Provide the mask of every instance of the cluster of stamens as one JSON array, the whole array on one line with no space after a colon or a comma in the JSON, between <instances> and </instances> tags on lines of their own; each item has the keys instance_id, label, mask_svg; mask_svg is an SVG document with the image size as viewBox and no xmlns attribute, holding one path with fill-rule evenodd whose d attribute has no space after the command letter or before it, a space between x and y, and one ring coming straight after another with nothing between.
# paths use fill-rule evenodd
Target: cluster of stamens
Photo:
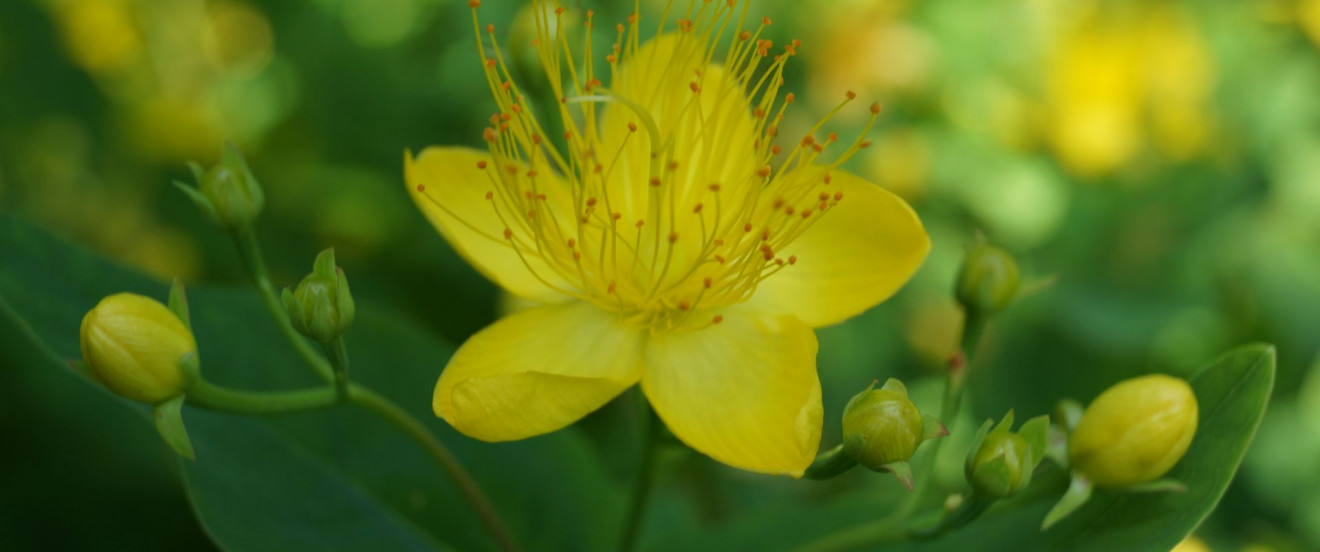
<instances>
[{"instance_id":1,"label":"cluster of stamens","mask_svg":"<svg viewBox=\"0 0 1320 552\"><path fill-rule=\"evenodd\" d=\"M838 141L834 133L816 137L824 123L856 97L852 92L788 150L775 143L792 93L780 96L784 66L800 45L795 39L775 54L773 42L760 37L772 21L764 17L754 31L745 30L748 2L695 0L677 22L675 54L666 67L652 66L638 55L642 45L637 8L617 29L617 38L605 58L612 83L618 83L622 71L660 71L658 82L686 92L625 96L605 88L596 74L591 45L592 10L585 13L585 42L577 58L563 29L565 8L539 0L534 7L538 51L563 124L564 153L549 140L501 55L493 25L482 28L476 13L481 1L469 0L484 73L498 107L483 135L492 159L477 165L490 179L485 198L504 226L501 236L482 233L511 247L538 279L558 291L618 312L624 320L657 329L718 324L724 317L709 312L693 318L695 312L745 301L763 280L798 263L798 257L780 255L799 236L844 200L843 193L831 187L830 171L870 143L859 138L829 162L817 163L819 156ZM735 150L755 152L748 160L727 155L729 141L749 137L752 143ZM727 34L729 44L722 63L714 63L715 47ZM463 215L435 202L451 216L476 229ZM874 104L863 137L879 115L879 106Z\"/></svg>"}]
</instances>

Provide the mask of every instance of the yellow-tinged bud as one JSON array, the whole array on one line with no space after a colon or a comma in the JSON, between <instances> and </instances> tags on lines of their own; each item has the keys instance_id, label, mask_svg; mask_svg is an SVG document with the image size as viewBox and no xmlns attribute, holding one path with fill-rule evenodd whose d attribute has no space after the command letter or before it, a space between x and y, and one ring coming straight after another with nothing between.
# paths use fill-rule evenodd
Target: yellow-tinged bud
<instances>
[{"instance_id":1,"label":"yellow-tinged bud","mask_svg":"<svg viewBox=\"0 0 1320 552\"><path fill-rule=\"evenodd\" d=\"M1007 307L1015 299L1019 285L1019 270L1015 259L1005 250L989 243L978 243L971 246L967 252L960 270L956 286L957 300L970 311L976 311L983 314L993 314Z\"/></svg>"},{"instance_id":2,"label":"yellow-tinged bud","mask_svg":"<svg viewBox=\"0 0 1320 552\"><path fill-rule=\"evenodd\" d=\"M81 321L80 342L84 361L97 378L108 388L119 395L144 403L157 404L182 394L185 384L179 362L187 355L196 353L197 349L193 335L175 313L156 300L136 294L120 293L103 298Z\"/></svg>"},{"instance_id":3,"label":"yellow-tinged bud","mask_svg":"<svg viewBox=\"0 0 1320 552\"><path fill-rule=\"evenodd\" d=\"M1153 481L1163 476L1180 460L1190 445L1198 424L1198 405L1192 389L1184 380L1166 375L1148 375L1119 382L1102 393L1087 407L1069 440L1069 459L1074 469L1086 477L1097 487L1124 487Z\"/></svg>"},{"instance_id":4,"label":"yellow-tinged bud","mask_svg":"<svg viewBox=\"0 0 1320 552\"><path fill-rule=\"evenodd\" d=\"M853 397L845 407L842 420L844 451L865 468L880 471L894 471L907 486L911 481L904 480L903 467L894 465L909 460L922 441L931 438L948 434L942 423L932 417L923 416L908 396L905 386L898 380L890 378L881 389L869 388Z\"/></svg>"},{"instance_id":5,"label":"yellow-tinged bud","mask_svg":"<svg viewBox=\"0 0 1320 552\"><path fill-rule=\"evenodd\" d=\"M355 304L350 292L347 279L342 269L336 266L333 248L321 252L315 260L313 272L306 276L293 291L285 289L281 299L295 329L304 335L323 344L330 344L343 335L351 325L355 316Z\"/></svg>"}]
</instances>

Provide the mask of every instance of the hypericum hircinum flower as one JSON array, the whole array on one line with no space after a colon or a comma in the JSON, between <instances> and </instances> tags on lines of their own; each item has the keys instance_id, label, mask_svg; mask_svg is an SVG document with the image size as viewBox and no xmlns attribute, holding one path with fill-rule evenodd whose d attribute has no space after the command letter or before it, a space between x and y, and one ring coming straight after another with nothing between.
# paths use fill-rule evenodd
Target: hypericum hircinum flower
<instances>
[{"instance_id":1,"label":"hypericum hircinum flower","mask_svg":"<svg viewBox=\"0 0 1320 552\"><path fill-rule=\"evenodd\" d=\"M453 246L481 272L515 295L545 303L502 319L469 339L453 356L436 385L433 405L437 414L467 435L490 441L521 439L565 427L638 382L661 418L685 443L727 464L749 470L800 475L817 453L822 414L813 328L833 324L865 311L896 292L929 252L929 241L916 215L901 199L837 167L867 144L862 137L844 146L833 133L821 135L822 120L803 137L780 137L780 123L793 95L780 95L784 65L796 52L797 40L779 49L761 36L769 20L747 31L749 5L730 1L697 2L678 18L678 30L643 41L637 13L620 25L603 65L589 54L578 60L572 51L593 52L589 30L580 47L558 32L565 8L537 3L535 42L557 113L562 129L552 136L537 118L501 55L493 26L480 26L475 0L470 3L484 74L498 106L483 134L488 151L436 146L404 161L408 187L419 207ZM594 15L587 10L582 24L591 29ZM854 101L850 92L834 112ZM717 60L718 44L728 46Z\"/></svg>"}]
</instances>

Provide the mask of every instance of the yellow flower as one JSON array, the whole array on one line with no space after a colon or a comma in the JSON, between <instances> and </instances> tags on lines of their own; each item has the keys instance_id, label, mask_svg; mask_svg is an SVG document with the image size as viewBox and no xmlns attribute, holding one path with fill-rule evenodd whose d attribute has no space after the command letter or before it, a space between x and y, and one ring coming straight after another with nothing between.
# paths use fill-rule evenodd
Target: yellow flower
<instances>
[{"instance_id":1,"label":"yellow flower","mask_svg":"<svg viewBox=\"0 0 1320 552\"><path fill-rule=\"evenodd\" d=\"M155 404L183 393L184 383L179 364L183 356L198 351L193 335L178 317L164 305L148 297L127 293L120 293L103 298L83 319L80 330L80 344L84 360L99 381L115 393L136 401Z\"/></svg>"},{"instance_id":2,"label":"yellow flower","mask_svg":"<svg viewBox=\"0 0 1320 552\"><path fill-rule=\"evenodd\" d=\"M1102 393L1087 407L1069 440L1069 458L1074 468L1086 476L1098 487L1122 487L1153 481L1167 473L1181 458L1189 447L1197 428L1198 406L1194 393L1185 380L1159 374L1139 377L1119 382Z\"/></svg>"},{"instance_id":3,"label":"yellow flower","mask_svg":"<svg viewBox=\"0 0 1320 552\"><path fill-rule=\"evenodd\" d=\"M841 322L887 299L913 274L928 252L929 241L915 213L900 198L837 167L867 143L837 144L835 136L790 139L783 148L773 143L791 94L780 97L783 66L795 52L796 41L780 50L761 37L767 18L755 30L743 31L748 6L704 1L680 18L679 31L642 42L637 15L620 26L605 68L587 60L577 65L569 49L591 51L591 34L581 48L548 34L564 8L536 9L539 52L564 130L557 147L512 79L497 46L493 26L481 27L471 1L485 75L499 107L484 135L489 151L437 146L405 159L405 177L416 204L444 236L479 271L515 295L543 303L504 318L470 338L452 357L435 386L434 411L464 434L490 442L520 439L564 428L637 383L672 432L690 446L726 464L752 471L800 475L817 453L822 413L813 328ZM722 63L712 62L722 36L730 42ZM608 89L596 76L601 69L611 75Z\"/></svg>"}]
</instances>

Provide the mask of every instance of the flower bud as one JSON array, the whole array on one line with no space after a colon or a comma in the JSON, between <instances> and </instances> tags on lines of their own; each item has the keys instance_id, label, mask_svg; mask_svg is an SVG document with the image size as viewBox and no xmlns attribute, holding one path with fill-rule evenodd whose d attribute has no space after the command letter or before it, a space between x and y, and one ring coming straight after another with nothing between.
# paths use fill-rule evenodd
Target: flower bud
<instances>
[{"instance_id":1,"label":"flower bud","mask_svg":"<svg viewBox=\"0 0 1320 552\"><path fill-rule=\"evenodd\" d=\"M334 249L326 249L316 257L313 271L302 280L293 291L285 289L281 299L295 329L304 335L322 344L329 344L340 338L352 324L355 313L355 306L349 288L347 279L341 268L335 266Z\"/></svg>"},{"instance_id":2,"label":"flower bud","mask_svg":"<svg viewBox=\"0 0 1320 552\"><path fill-rule=\"evenodd\" d=\"M999 424L990 430L991 421L987 421L980 430L969 451L965 466L965 476L975 492L982 496L997 499L1007 497L1017 493L1031 482L1033 472L1045 453L1049 426L1048 417L1043 416L1027 421L1016 433L1011 431L1014 415L1011 410Z\"/></svg>"},{"instance_id":3,"label":"flower bud","mask_svg":"<svg viewBox=\"0 0 1320 552\"><path fill-rule=\"evenodd\" d=\"M1016 262L1010 254L1001 248L987 243L976 243L969 248L962 264L956 286L956 295L958 300L966 309L983 314L993 314L1007 307L1016 296L1019 284L1019 270Z\"/></svg>"},{"instance_id":4,"label":"flower bud","mask_svg":"<svg viewBox=\"0 0 1320 552\"><path fill-rule=\"evenodd\" d=\"M974 455L970 471L966 475L973 488L990 496L1005 497L1015 493L1031 481L1031 472L1023 467L1030 458L1027 441L1016 434L1007 434L989 436L984 440Z\"/></svg>"},{"instance_id":5,"label":"flower bud","mask_svg":"<svg viewBox=\"0 0 1320 552\"><path fill-rule=\"evenodd\" d=\"M264 206L264 195L259 183L238 150L232 143L227 143L222 158L221 163L209 171L200 183L200 190L211 202L215 209L217 218L223 226L231 228L248 225L257 218Z\"/></svg>"},{"instance_id":6,"label":"flower bud","mask_svg":"<svg viewBox=\"0 0 1320 552\"><path fill-rule=\"evenodd\" d=\"M117 394L143 403L157 404L182 394L185 383L180 367L181 359L190 354L196 354L197 348L193 335L175 313L154 299L129 293L120 293L103 298L81 321L80 342L84 362L100 382Z\"/></svg>"},{"instance_id":7,"label":"flower bud","mask_svg":"<svg viewBox=\"0 0 1320 552\"><path fill-rule=\"evenodd\" d=\"M257 218L264 206L264 194L260 185L237 148L231 143L226 143L220 163L206 172L194 163L191 168L197 181L197 189L177 182L176 186L186 193L195 204L225 229L235 229L248 226Z\"/></svg>"},{"instance_id":8,"label":"flower bud","mask_svg":"<svg viewBox=\"0 0 1320 552\"><path fill-rule=\"evenodd\" d=\"M843 432L844 450L860 464L870 469L878 471L891 471L903 478L902 466L894 466L909 460L920 443L928 439L948 434L942 423L932 417L923 416L908 396L905 386L898 380L890 378L881 389L869 388L855 396L846 405L843 415ZM910 481L904 481L904 485L910 485Z\"/></svg>"},{"instance_id":9,"label":"flower bud","mask_svg":"<svg viewBox=\"0 0 1320 552\"><path fill-rule=\"evenodd\" d=\"M1098 487L1125 487L1154 481L1169 471L1182 457L1190 445L1198 424L1198 405L1191 387L1182 379L1159 374L1139 377L1119 382L1099 395L1086 409L1070 437L1068 454L1071 466Z\"/></svg>"}]
</instances>

